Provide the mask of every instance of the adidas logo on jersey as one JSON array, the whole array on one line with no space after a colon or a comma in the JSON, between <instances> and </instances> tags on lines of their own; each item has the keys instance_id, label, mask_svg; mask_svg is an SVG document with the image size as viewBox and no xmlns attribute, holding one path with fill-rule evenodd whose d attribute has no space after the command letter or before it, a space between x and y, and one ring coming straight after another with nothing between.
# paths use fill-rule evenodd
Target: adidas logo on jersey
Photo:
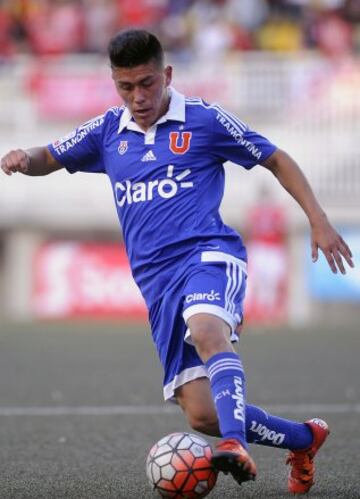
<instances>
[{"instance_id":1,"label":"adidas logo on jersey","mask_svg":"<svg viewBox=\"0 0 360 499\"><path fill-rule=\"evenodd\" d=\"M141 160L142 162L151 161L155 161L157 159L152 150L149 150L142 158Z\"/></svg>"}]
</instances>

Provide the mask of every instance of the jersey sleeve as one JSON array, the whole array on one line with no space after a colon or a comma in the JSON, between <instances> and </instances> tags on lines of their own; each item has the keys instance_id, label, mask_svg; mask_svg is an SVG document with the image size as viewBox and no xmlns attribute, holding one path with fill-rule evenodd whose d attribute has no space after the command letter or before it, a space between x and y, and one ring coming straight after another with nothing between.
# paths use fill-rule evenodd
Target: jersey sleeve
<instances>
[{"instance_id":1,"label":"jersey sleeve","mask_svg":"<svg viewBox=\"0 0 360 499\"><path fill-rule=\"evenodd\" d=\"M83 172L98 173L106 173L102 159L103 131L105 116L101 115L81 125L70 133L63 137L48 145L48 149L54 158L66 168L71 174L79 171Z\"/></svg>"},{"instance_id":2,"label":"jersey sleeve","mask_svg":"<svg viewBox=\"0 0 360 499\"><path fill-rule=\"evenodd\" d=\"M212 126L213 134L213 138L211 146L214 154L224 162L228 160L240 165L247 169L250 169L268 158L272 153L276 151L277 147L266 138L258 133L252 130L244 123L231 113L218 106L212 106L213 118Z\"/></svg>"}]
</instances>

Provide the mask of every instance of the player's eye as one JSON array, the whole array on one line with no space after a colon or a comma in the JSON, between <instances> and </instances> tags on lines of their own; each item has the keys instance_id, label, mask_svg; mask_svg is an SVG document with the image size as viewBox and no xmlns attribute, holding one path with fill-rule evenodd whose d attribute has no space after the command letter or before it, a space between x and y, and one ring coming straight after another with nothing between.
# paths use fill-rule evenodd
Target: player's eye
<instances>
[{"instance_id":1,"label":"player's eye","mask_svg":"<svg viewBox=\"0 0 360 499\"><path fill-rule=\"evenodd\" d=\"M147 88L151 87L152 83L153 85L153 80L144 80L146 81L142 82L142 87Z\"/></svg>"},{"instance_id":2,"label":"player's eye","mask_svg":"<svg viewBox=\"0 0 360 499\"><path fill-rule=\"evenodd\" d=\"M118 83L118 88L123 91L131 91L132 87L131 85L123 83Z\"/></svg>"}]
</instances>

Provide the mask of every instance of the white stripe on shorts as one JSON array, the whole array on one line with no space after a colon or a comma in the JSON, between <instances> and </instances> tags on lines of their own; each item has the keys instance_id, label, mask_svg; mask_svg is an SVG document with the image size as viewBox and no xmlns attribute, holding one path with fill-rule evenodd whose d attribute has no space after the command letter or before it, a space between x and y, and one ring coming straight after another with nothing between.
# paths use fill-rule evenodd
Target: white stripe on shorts
<instances>
[{"instance_id":1,"label":"white stripe on shorts","mask_svg":"<svg viewBox=\"0 0 360 499\"><path fill-rule=\"evenodd\" d=\"M230 314L234 315L235 311L235 305L234 300L238 291L239 292L242 281L242 275L237 275L241 273L240 272L239 266L231 262L227 264L227 268L230 270L226 272L229 280L230 280L230 284L229 288L230 290L226 298L227 308Z\"/></svg>"},{"instance_id":2,"label":"white stripe on shorts","mask_svg":"<svg viewBox=\"0 0 360 499\"><path fill-rule=\"evenodd\" d=\"M234 300L241 287L244 278L243 273L247 274L247 263L229 254L217 251L206 251L201 253L201 261L210 263L211 262L226 263L226 267L227 283L225 293L225 310L233 317L235 313L235 305Z\"/></svg>"},{"instance_id":3,"label":"white stripe on shorts","mask_svg":"<svg viewBox=\"0 0 360 499\"><path fill-rule=\"evenodd\" d=\"M201 262L212 262L233 263L239 266L246 275L247 273L247 266L246 262L227 253L222 252L218 251L205 251L201 253Z\"/></svg>"}]
</instances>

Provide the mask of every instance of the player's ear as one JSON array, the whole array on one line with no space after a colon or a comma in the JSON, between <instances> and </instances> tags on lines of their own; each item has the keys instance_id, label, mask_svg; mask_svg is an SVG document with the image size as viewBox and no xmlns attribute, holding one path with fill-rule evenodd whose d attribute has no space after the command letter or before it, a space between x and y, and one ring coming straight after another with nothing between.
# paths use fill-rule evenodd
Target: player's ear
<instances>
[{"instance_id":1,"label":"player's ear","mask_svg":"<svg viewBox=\"0 0 360 499\"><path fill-rule=\"evenodd\" d=\"M172 66L169 65L165 67L164 71L165 81L165 85L166 87L169 86L172 80L172 74L173 70Z\"/></svg>"}]
</instances>

